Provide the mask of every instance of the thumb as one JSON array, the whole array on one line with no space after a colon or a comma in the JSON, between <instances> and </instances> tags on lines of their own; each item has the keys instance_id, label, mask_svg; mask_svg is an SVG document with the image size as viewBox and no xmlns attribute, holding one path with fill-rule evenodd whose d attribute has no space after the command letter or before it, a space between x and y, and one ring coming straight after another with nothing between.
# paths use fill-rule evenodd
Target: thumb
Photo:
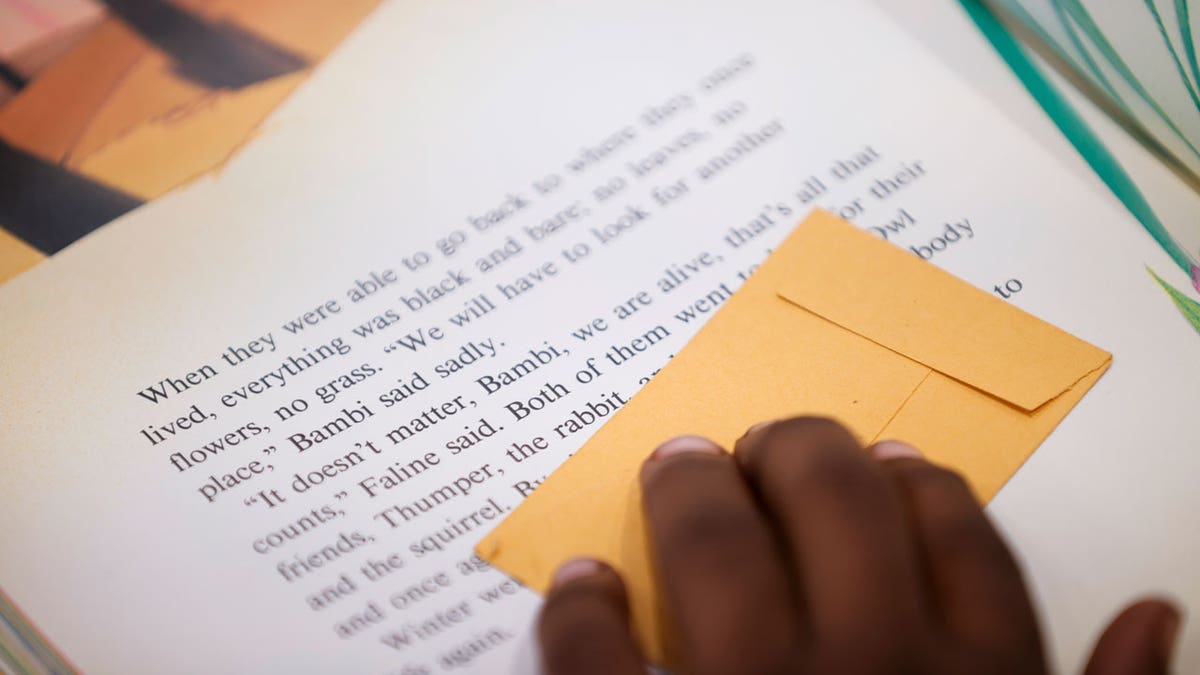
<instances>
[{"instance_id":1,"label":"thumb","mask_svg":"<svg viewBox=\"0 0 1200 675\"><path fill-rule=\"evenodd\" d=\"M1165 675L1169 672L1174 644L1182 622L1180 612L1170 602L1160 599L1144 599L1126 608L1114 619L1101 636L1098 641L1084 675Z\"/></svg>"}]
</instances>

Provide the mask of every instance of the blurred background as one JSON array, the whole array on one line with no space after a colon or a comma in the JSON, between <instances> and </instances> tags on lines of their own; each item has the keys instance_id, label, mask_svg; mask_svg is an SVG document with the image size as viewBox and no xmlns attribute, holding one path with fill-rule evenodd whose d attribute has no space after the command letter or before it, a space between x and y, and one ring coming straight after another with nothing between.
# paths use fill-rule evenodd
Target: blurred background
<instances>
[{"instance_id":1,"label":"blurred background","mask_svg":"<svg viewBox=\"0 0 1200 675\"><path fill-rule=\"evenodd\" d=\"M262 131L260 124L373 9L381 0L0 0L0 284L120 215L222 166L243 144ZM1200 191L1200 68L1196 20L1187 0L1118 3L1102 0L872 0L917 36L1003 110L1024 110L1030 92L1107 184L1200 288L1200 219L1194 206ZM1039 55L1040 70L1023 69L1027 51L1004 45L1015 37ZM1013 69L1006 70L965 16L969 15ZM1128 150L1126 135L1157 158L1148 163L1139 150ZM1042 133L1046 121L1016 119L1022 126ZM1029 92L1013 90L1015 71ZM1049 147L1059 142L1042 134L1039 140ZM1044 72L1054 84L1038 84ZM1107 129L1114 121L1126 134ZM1163 177L1160 162L1175 176ZM1058 90L1070 100L1059 105ZM1077 109L1087 124L1073 119Z\"/></svg>"},{"instance_id":2,"label":"blurred background","mask_svg":"<svg viewBox=\"0 0 1200 675\"><path fill-rule=\"evenodd\" d=\"M377 4L377 0L0 0L0 284L126 211L216 168L251 137L258 125Z\"/></svg>"}]
</instances>

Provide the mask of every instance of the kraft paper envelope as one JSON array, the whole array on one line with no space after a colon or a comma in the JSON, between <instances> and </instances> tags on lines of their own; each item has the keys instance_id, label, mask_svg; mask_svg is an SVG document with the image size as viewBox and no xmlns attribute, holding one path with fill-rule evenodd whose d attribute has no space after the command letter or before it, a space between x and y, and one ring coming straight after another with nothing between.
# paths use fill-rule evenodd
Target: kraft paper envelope
<instances>
[{"instance_id":1,"label":"kraft paper envelope","mask_svg":"<svg viewBox=\"0 0 1200 675\"><path fill-rule=\"evenodd\" d=\"M677 356L476 548L481 557L533 589L545 593L555 568L570 557L587 556L607 561L623 574L630 592L634 629L649 659L672 663L665 626L661 623L641 510L637 474L642 461L658 443L680 434L701 434L729 447L754 422L802 414L828 415L842 420L865 442L886 438L903 439L922 449L931 459L962 471L982 499L990 499L1111 364L1111 355L1052 326L831 215L819 211L804 221ZM704 289L693 285L677 291L677 301L704 294Z\"/></svg>"}]
</instances>

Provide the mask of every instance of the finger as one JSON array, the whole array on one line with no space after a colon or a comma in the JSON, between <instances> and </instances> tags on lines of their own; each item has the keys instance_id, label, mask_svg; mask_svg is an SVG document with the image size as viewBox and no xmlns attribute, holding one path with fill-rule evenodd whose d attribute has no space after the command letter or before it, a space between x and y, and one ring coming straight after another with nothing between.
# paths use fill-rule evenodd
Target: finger
<instances>
[{"instance_id":1,"label":"finger","mask_svg":"<svg viewBox=\"0 0 1200 675\"><path fill-rule=\"evenodd\" d=\"M867 656L884 660L906 648L904 632L914 630L923 620L920 585L898 490L848 430L830 419L806 417L757 426L739 441L735 455L783 533L794 558L813 628L826 644L853 649L862 644L880 645Z\"/></svg>"},{"instance_id":2,"label":"finger","mask_svg":"<svg viewBox=\"0 0 1200 675\"><path fill-rule=\"evenodd\" d=\"M680 437L660 446L642 467L643 500L658 578L685 672L704 673L755 672L778 671L795 651L800 635L797 608L780 550L732 458L713 442L697 437Z\"/></svg>"},{"instance_id":3,"label":"finger","mask_svg":"<svg viewBox=\"0 0 1200 675\"><path fill-rule=\"evenodd\" d=\"M896 441L883 441L869 449L899 486L905 498L914 536L934 605L951 634L977 645L1003 648L1010 654L1021 654L1041 664L1042 654L1037 620L1017 563L964 480L957 473L925 461L914 447Z\"/></svg>"},{"instance_id":4,"label":"finger","mask_svg":"<svg viewBox=\"0 0 1200 675\"><path fill-rule=\"evenodd\" d=\"M1174 646L1182 620L1179 611L1166 601L1152 599L1139 602L1127 608L1112 622L1099 639L1084 675L1164 675L1169 672Z\"/></svg>"},{"instance_id":5,"label":"finger","mask_svg":"<svg viewBox=\"0 0 1200 675\"><path fill-rule=\"evenodd\" d=\"M575 559L560 567L542 608L539 620L539 634L544 671L549 675L640 675L645 673L644 662L630 634L627 598L624 585L617 573L607 566L591 559Z\"/></svg>"}]
</instances>

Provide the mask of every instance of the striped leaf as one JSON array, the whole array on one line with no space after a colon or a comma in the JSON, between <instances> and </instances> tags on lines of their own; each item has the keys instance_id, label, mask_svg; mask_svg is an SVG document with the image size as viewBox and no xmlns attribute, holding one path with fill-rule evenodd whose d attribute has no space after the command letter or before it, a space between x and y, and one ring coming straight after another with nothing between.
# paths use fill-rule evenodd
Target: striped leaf
<instances>
[{"instance_id":1,"label":"striped leaf","mask_svg":"<svg viewBox=\"0 0 1200 675\"><path fill-rule=\"evenodd\" d=\"M1171 298L1174 303L1184 316L1195 329L1200 333L1200 303L1171 285L1158 276L1153 270L1147 267L1148 271L1155 280L1167 293Z\"/></svg>"}]
</instances>

